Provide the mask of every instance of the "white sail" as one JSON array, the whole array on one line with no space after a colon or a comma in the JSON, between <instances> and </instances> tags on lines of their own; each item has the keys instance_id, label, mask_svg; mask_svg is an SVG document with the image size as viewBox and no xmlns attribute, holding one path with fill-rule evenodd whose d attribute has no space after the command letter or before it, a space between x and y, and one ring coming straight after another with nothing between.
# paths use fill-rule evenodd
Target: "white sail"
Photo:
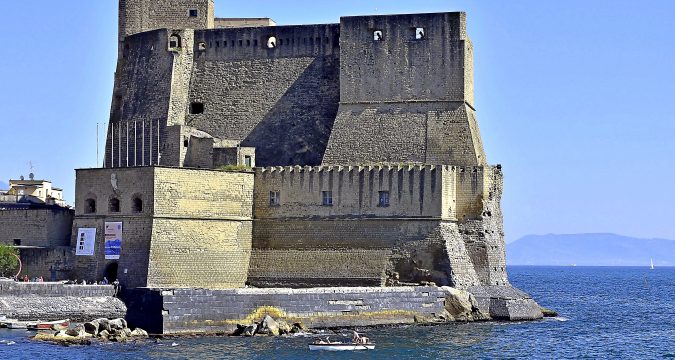
<instances>
[{"instance_id":1,"label":"white sail","mask_svg":"<svg viewBox=\"0 0 675 360\"><path fill-rule=\"evenodd\" d=\"M650 259L650 267L653 271L654 267L653 259Z\"/></svg>"}]
</instances>

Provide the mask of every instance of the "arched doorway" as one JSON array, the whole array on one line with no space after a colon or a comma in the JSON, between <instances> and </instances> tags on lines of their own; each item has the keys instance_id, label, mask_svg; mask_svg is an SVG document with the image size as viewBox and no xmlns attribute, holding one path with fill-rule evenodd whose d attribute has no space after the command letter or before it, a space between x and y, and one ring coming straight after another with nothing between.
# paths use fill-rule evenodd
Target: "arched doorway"
<instances>
[{"instance_id":1,"label":"arched doorway","mask_svg":"<svg viewBox=\"0 0 675 360\"><path fill-rule=\"evenodd\" d=\"M110 283L111 283L117 279L118 267L118 263L116 262L115 262L108 264L105 270L105 276L109 282Z\"/></svg>"}]
</instances>

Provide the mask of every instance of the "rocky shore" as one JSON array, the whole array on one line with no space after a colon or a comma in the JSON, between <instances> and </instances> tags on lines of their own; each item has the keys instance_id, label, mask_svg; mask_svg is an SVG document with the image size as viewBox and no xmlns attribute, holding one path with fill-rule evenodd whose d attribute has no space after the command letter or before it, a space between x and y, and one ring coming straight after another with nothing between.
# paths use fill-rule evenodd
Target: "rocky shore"
<instances>
[{"instance_id":1,"label":"rocky shore","mask_svg":"<svg viewBox=\"0 0 675 360\"><path fill-rule=\"evenodd\" d=\"M135 340L148 338L149 334L145 330L138 328L131 330L128 326L127 322L123 318L111 319L101 318L92 321L77 325L70 329L52 332L48 331L40 332L33 337L33 340L53 343L66 346L75 345L89 345L94 341L107 342L105 341L120 342L126 342Z\"/></svg>"}]
</instances>

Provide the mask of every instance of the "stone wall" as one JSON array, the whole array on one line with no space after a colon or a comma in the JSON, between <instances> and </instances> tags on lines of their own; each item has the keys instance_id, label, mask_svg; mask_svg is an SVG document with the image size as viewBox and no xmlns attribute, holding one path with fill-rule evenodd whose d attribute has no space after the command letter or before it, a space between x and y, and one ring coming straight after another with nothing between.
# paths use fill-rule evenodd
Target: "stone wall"
<instances>
[{"instance_id":1,"label":"stone wall","mask_svg":"<svg viewBox=\"0 0 675 360\"><path fill-rule=\"evenodd\" d=\"M216 137L240 141L242 146L255 147L257 151L257 162L260 166L283 165L317 165L321 162L338 106L339 98L339 27L335 25L309 25L305 26L284 26L207 30L195 32L195 57L189 96L191 102L204 104L204 112L200 114L187 114L186 124L201 129ZM272 36L276 47L270 48L266 45ZM203 51L197 48L203 43Z\"/></svg>"},{"instance_id":2,"label":"stone wall","mask_svg":"<svg viewBox=\"0 0 675 360\"><path fill-rule=\"evenodd\" d=\"M113 286L93 285L66 285L58 283L16 283L12 281L0 281L0 313L8 317L28 321L53 321L67 319L78 322L83 322L102 317L111 318L117 318L126 316L126 307L122 301L114 297L115 293Z\"/></svg>"},{"instance_id":3,"label":"stone wall","mask_svg":"<svg viewBox=\"0 0 675 360\"><path fill-rule=\"evenodd\" d=\"M74 250L69 246L60 246L62 247L38 248L25 248L20 250L20 256L22 264L22 270L20 278L25 274L30 278L41 277L46 281L53 281L66 280L70 278L72 267L74 260Z\"/></svg>"},{"instance_id":4,"label":"stone wall","mask_svg":"<svg viewBox=\"0 0 675 360\"><path fill-rule=\"evenodd\" d=\"M0 209L0 244L11 245L15 245L15 240L20 240L20 246L31 246L44 247L63 246L69 244L71 228L74 214L72 209L56 206L35 206L28 209Z\"/></svg>"},{"instance_id":5,"label":"stone wall","mask_svg":"<svg viewBox=\"0 0 675 360\"><path fill-rule=\"evenodd\" d=\"M79 228L97 228L95 256L76 256L72 277L98 282L114 265L119 268L117 275L123 287L165 286L170 287L208 286L218 288L241 287L245 284L250 254L252 225L253 174L245 172L226 172L180 168L140 167L129 168L77 170L76 201L78 207L72 233L77 234ZM123 222L123 240L120 260L106 260L104 250L104 222ZM86 199L97 199L97 213L84 212ZM111 212L108 203L111 198L120 199L120 212ZM135 197L143 200L143 209L139 212L132 207ZM71 246L75 248L77 239L74 234Z\"/></svg>"},{"instance_id":6,"label":"stone wall","mask_svg":"<svg viewBox=\"0 0 675 360\"><path fill-rule=\"evenodd\" d=\"M154 333L172 334L191 333L229 333L236 329L236 324L258 322L266 315L292 323L300 322L311 328L367 326L389 324L398 324L431 321L445 314L445 293L438 287L403 287L381 288L350 287L346 288L282 289L245 289L223 290L188 289L162 290L138 290L127 295L127 301L131 304L128 319L131 325L139 326Z\"/></svg>"},{"instance_id":7,"label":"stone wall","mask_svg":"<svg viewBox=\"0 0 675 360\"><path fill-rule=\"evenodd\" d=\"M322 164L359 164L381 162L407 162L431 164L482 165L487 163L474 115L473 96L472 47L466 36L466 17L464 13L438 13L383 16L342 17L341 21L340 36L340 106ZM418 28L424 29L425 36L421 40L415 37ZM374 40L375 31L381 32L382 40Z\"/></svg>"}]
</instances>

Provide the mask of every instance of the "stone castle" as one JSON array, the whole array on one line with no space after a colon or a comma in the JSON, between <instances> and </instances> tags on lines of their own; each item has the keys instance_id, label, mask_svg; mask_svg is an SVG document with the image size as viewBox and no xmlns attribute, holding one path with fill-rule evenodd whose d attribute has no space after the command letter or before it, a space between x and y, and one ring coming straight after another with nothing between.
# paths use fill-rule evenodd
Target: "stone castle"
<instances>
[{"instance_id":1,"label":"stone castle","mask_svg":"<svg viewBox=\"0 0 675 360\"><path fill-rule=\"evenodd\" d=\"M472 44L466 33L466 13L344 17L339 24L235 27L239 23L214 18L213 0L153 1L121 0L120 5L120 42L104 168L77 170L75 228L97 228L102 243L105 221L124 222L124 237L118 275L123 284L134 287L240 287L245 285L305 287L339 285L383 285L430 282L464 288L480 285L507 285L501 212L502 174L500 166L487 166L475 115L473 91ZM98 256L77 258L80 277L102 277L111 263Z\"/></svg>"},{"instance_id":2,"label":"stone castle","mask_svg":"<svg viewBox=\"0 0 675 360\"><path fill-rule=\"evenodd\" d=\"M506 270L501 207L502 167L488 165L477 124L473 92L473 47L466 30L465 12L400 15L342 17L339 24L277 26L269 19L216 19L213 0L120 0L119 51L103 168L77 170L75 214L70 247L77 248L79 229L96 229L94 255L74 257L69 275L79 279L118 278L125 288L182 289L198 288L218 290L251 286L261 288L386 287L430 285L449 286L475 293L488 308L495 297L519 299L530 311L536 303L509 285ZM104 247L107 222L123 223L120 259L106 259ZM537 306L530 317L541 317Z\"/></svg>"}]
</instances>

